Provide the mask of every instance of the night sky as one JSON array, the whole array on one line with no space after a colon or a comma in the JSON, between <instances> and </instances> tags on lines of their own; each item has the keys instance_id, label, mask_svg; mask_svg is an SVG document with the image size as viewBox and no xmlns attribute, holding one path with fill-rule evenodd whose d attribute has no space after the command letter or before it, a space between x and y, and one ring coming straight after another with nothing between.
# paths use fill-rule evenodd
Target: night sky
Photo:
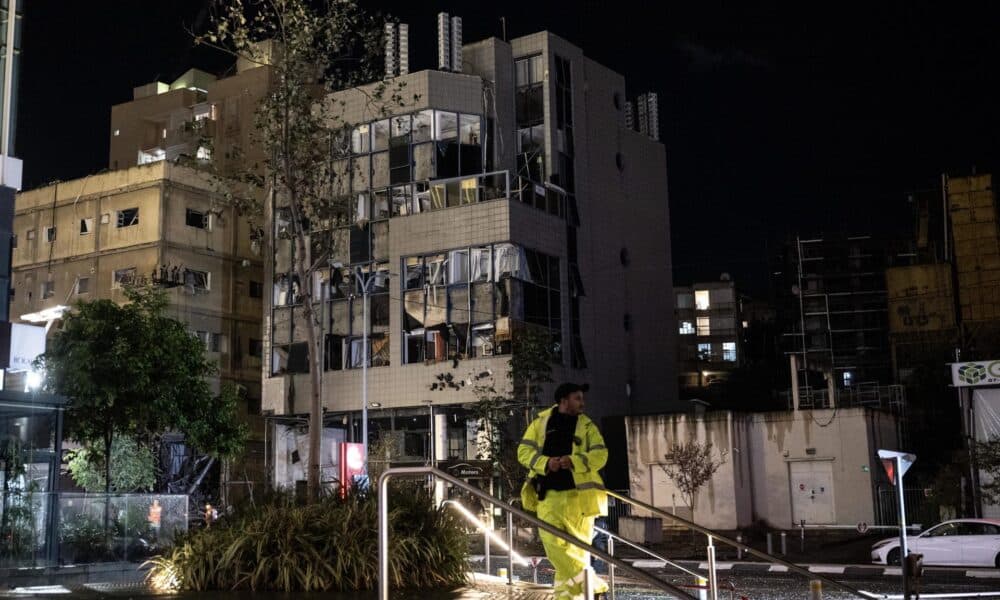
<instances>
[{"instance_id":1,"label":"night sky","mask_svg":"<svg viewBox=\"0 0 1000 600\"><path fill-rule=\"evenodd\" d=\"M509 38L547 28L581 47L592 58L627 76L630 96L650 90L659 92L661 133L668 159L675 281L684 283L729 272L753 291L767 281L766 249L790 234L840 231L884 233L907 223L907 192L937 187L941 173L990 172L999 162L997 81L1000 64L1000 11L994 8L907 3L825 4L830 12L816 12L811 2L792 6L743 6L750 3L668 2L657 16L648 11L659 2L530 1L502 2L367 2L411 24L411 70L433 67L436 54L436 14L440 9L462 16L466 42L501 34L499 16L506 16ZM82 176L107 166L110 105L131 99L132 87L157 79L170 81L191 66L221 73L228 61L193 48L185 27L197 26L208 0L62 2L54 0L29 0L24 24L17 153L25 162L25 188Z\"/></svg>"}]
</instances>

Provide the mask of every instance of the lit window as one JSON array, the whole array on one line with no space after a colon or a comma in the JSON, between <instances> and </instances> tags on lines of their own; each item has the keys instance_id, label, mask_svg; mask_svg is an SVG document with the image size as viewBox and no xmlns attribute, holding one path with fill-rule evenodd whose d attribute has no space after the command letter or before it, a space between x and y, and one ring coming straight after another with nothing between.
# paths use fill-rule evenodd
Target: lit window
<instances>
[{"instance_id":1,"label":"lit window","mask_svg":"<svg viewBox=\"0 0 1000 600\"><path fill-rule=\"evenodd\" d=\"M711 344L705 343L699 343L697 347L698 359L701 360L711 360Z\"/></svg>"},{"instance_id":2,"label":"lit window","mask_svg":"<svg viewBox=\"0 0 1000 600\"><path fill-rule=\"evenodd\" d=\"M196 152L196 159L206 161L211 160L212 153L210 148L205 146L199 146Z\"/></svg>"},{"instance_id":3,"label":"lit window","mask_svg":"<svg viewBox=\"0 0 1000 600\"><path fill-rule=\"evenodd\" d=\"M736 362L736 346L735 342L725 342L722 344L723 348L723 361Z\"/></svg>"},{"instance_id":4,"label":"lit window","mask_svg":"<svg viewBox=\"0 0 1000 600\"><path fill-rule=\"evenodd\" d=\"M113 135L117 137L118 136L120 135L120 129L115 129Z\"/></svg>"},{"instance_id":5,"label":"lit window","mask_svg":"<svg viewBox=\"0 0 1000 600\"><path fill-rule=\"evenodd\" d=\"M710 308L709 291L707 290L695 290L695 306L697 310L707 310Z\"/></svg>"},{"instance_id":6,"label":"lit window","mask_svg":"<svg viewBox=\"0 0 1000 600\"><path fill-rule=\"evenodd\" d=\"M709 317L697 317L697 336L707 336L711 334L710 319Z\"/></svg>"},{"instance_id":7,"label":"lit window","mask_svg":"<svg viewBox=\"0 0 1000 600\"><path fill-rule=\"evenodd\" d=\"M682 335L691 335L695 333L695 329L693 323L690 321L681 321L679 329L679 333Z\"/></svg>"},{"instance_id":8,"label":"lit window","mask_svg":"<svg viewBox=\"0 0 1000 600\"><path fill-rule=\"evenodd\" d=\"M853 380L853 374L849 371L845 371L843 374L843 383L844 387L851 387Z\"/></svg>"}]
</instances>

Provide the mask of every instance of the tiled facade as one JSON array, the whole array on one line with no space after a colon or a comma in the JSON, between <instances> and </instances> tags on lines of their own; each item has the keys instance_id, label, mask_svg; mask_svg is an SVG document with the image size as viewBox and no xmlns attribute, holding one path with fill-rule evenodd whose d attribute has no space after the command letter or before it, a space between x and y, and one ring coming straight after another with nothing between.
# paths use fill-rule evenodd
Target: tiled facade
<instances>
[{"instance_id":1,"label":"tiled facade","mask_svg":"<svg viewBox=\"0 0 1000 600\"><path fill-rule=\"evenodd\" d=\"M339 171L352 174L338 192L355 200L362 193L372 202L382 186L389 186L383 206L376 199L365 214L351 207L332 243L335 266L319 276L320 287L333 290L342 270L362 263L388 275L388 320L372 326L373 356L368 372L368 400L372 421L399 424L420 419L425 430L429 411L435 411L438 436L465 437L467 425L462 407L476 400L469 385L434 391L441 374L470 385L487 370L503 386L508 356L501 353L516 311L484 321L485 338L471 334L453 347L467 351L443 353L427 350L428 360L407 364L409 337L431 335L431 327L413 329L408 292L429 296L433 292L407 289L407 258L464 249L508 244L558 260L558 280L547 284L563 361L553 371L553 379L591 382L587 413L595 417L660 412L676 408L676 326L674 322L665 155L663 145L624 127L624 78L586 58L580 49L545 32L505 42L492 39L464 46L464 74L427 70L402 76L406 105L385 115L361 91L347 90L327 99L337 124L365 125L392 116L425 112L420 125L434 130L449 113L481 117L481 129L472 137L483 149L483 164L473 173L463 167L457 178L437 186L448 150L435 134L410 133L412 180L423 182L413 189L391 188L381 162L364 157ZM310 382L300 350L291 347L305 342L304 325L289 302L292 277L286 241L280 238L280 209L272 232L274 263L265 265L269 293L266 298L263 406L265 413L290 417L308 413ZM341 362L323 371L322 393L328 427L345 428L344 437L357 439L362 386L360 360L351 350L352 334L334 339L340 350L325 350ZM542 95L544 172L532 182L517 155L522 142L517 127L520 108L515 83L516 60L537 55ZM357 313L361 292L355 288L354 309L349 297L329 301L326 308L318 307L326 338L344 326L326 315ZM474 192L475 173L497 173L494 182L509 182L510 190L488 200L483 189ZM373 233L372 256L354 257L357 215ZM416 140L437 145L435 171L422 163ZM376 147L375 125L361 132L369 142L355 143L354 150ZM540 208L526 201L536 189L550 199ZM273 460L294 462L284 445L279 443ZM471 443L451 458L472 458L476 451ZM457 336L446 327L435 325L450 345ZM502 278L494 254L494 284L501 288ZM572 110L557 114L557 98ZM464 194L455 204L445 191ZM492 355L482 356L483 345L491 346ZM556 93L560 81L569 92Z\"/></svg>"}]
</instances>

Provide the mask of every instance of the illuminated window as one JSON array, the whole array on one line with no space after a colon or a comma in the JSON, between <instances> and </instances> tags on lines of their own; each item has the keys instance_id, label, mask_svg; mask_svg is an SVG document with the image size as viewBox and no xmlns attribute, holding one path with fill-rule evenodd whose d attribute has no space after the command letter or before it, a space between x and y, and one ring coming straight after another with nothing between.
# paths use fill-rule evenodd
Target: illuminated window
<instances>
[{"instance_id":1,"label":"illuminated window","mask_svg":"<svg viewBox=\"0 0 1000 600\"><path fill-rule=\"evenodd\" d=\"M707 310L710 308L709 291L707 290L695 290L695 306L697 310Z\"/></svg>"},{"instance_id":2,"label":"illuminated window","mask_svg":"<svg viewBox=\"0 0 1000 600\"><path fill-rule=\"evenodd\" d=\"M723 348L723 361L736 362L736 346L735 342L725 342L722 344Z\"/></svg>"},{"instance_id":3,"label":"illuminated window","mask_svg":"<svg viewBox=\"0 0 1000 600\"><path fill-rule=\"evenodd\" d=\"M691 335L695 333L695 329L693 323L690 321L681 321L679 328L679 333L682 335Z\"/></svg>"},{"instance_id":4,"label":"illuminated window","mask_svg":"<svg viewBox=\"0 0 1000 600\"><path fill-rule=\"evenodd\" d=\"M710 319L709 317L697 317L697 336L707 336L711 334Z\"/></svg>"},{"instance_id":5,"label":"illuminated window","mask_svg":"<svg viewBox=\"0 0 1000 600\"><path fill-rule=\"evenodd\" d=\"M705 343L701 343L697 345L698 360L711 360L711 344Z\"/></svg>"}]
</instances>

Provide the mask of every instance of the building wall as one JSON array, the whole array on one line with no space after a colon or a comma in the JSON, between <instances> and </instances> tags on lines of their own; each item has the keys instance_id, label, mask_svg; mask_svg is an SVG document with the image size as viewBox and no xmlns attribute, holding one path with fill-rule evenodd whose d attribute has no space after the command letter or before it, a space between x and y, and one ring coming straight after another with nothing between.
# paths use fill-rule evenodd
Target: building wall
<instances>
[{"instance_id":1,"label":"building wall","mask_svg":"<svg viewBox=\"0 0 1000 600\"><path fill-rule=\"evenodd\" d=\"M754 521L763 520L775 527L789 528L798 525L793 519L793 495L810 493L804 486L814 484L792 475L795 463L829 465L832 476L832 489L814 490L819 495L832 496L832 519L827 524L853 525L861 521L875 523L875 487L886 482L875 453L879 449L897 449L896 419L885 413L859 408L851 409L756 413L711 412L701 416L678 414L629 417L627 425L632 496L657 507L684 516L691 514L674 485L665 475L661 466L672 445L692 440L713 445L714 456L723 463L712 479L697 496L693 519L709 528L732 529L748 526Z\"/></svg>"},{"instance_id":2,"label":"building wall","mask_svg":"<svg viewBox=\"0 0 1000 600\"><path fill-rule=\"evenodd\" d=\"M13 257L15 297L11 307L15 316L85 300L108 299L118 302L126 301L124 291L114 281L114 271L135 268L136 276L150 281L162 265L208 271L211 278L208 294L188 294L182 286L166 289L170 314L187 323L190 329L225 335L221 352L209 354L220 363L220 377L245 384L251 397L259 398L259 361L247 360L249 339L260 339L261 298L250 298L249 281L263 282L261 258L252 252L248 241L250 224L214 195L212 184L196 171L161 162L58 183L18 195L14 225L20 237ZM214 212L211 231L186 225L186 209ZM139 208L137 225L117 228L117 211ZM56 226L55 242L46 242L45 227ZM51 281L54 285L51 296L43 299L42 284ZM90 220L89 233L81 233L81 220ZM36 232L34 240L27 240L28 229Z\"/></svg>"}]
</instances>

